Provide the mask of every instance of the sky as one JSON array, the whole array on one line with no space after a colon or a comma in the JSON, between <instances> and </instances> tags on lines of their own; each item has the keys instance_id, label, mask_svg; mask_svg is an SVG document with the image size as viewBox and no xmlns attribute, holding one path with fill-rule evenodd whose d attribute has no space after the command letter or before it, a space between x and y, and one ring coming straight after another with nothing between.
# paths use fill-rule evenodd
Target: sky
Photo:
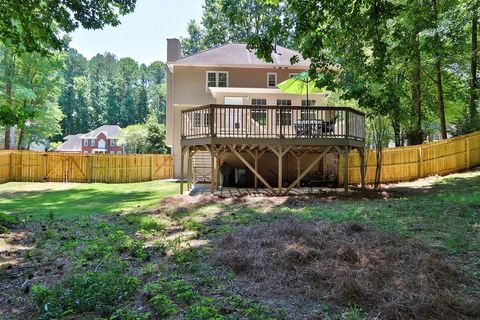
<instances>
[{"instance_id":1,"label":"sky","mask_svg":"<svg viewBox=\"0 0 480 320\"><path fill-rule=\"evenodd\" d=\"M72 39L70 46L76 49L89 59L98 53L111 52L120 58L125 57L130 57L140 63L148 64L157 60L166 61L166 38L177 38L187 35L186 31L188 22L192 19L201 20L203 0L138 0L134 13L121 17L121 25L114 27L106 27L102 30L87 30L80 28L71 34Z\"/></svg>"}]
</instances>

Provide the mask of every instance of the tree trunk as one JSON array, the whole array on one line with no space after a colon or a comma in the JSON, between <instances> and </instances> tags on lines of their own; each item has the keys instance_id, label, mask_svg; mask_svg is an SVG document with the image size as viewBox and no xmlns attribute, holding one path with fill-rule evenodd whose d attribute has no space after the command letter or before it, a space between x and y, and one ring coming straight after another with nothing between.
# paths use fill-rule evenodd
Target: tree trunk
<instances>
[{"instance_id":1,"label":"tree trunk","mask_svg":"<svg viewBox=\"0 0 480 320\"><path fill-rule=\"evenodd\" d=\"M25 150L25 147L23 145L25 135L25 131L23 127L19 129L21 130L20 131L17 144L17 149L20 150Z\"/></svg>"},{"instance_id":2,"label":"tree trunk","mask_svg":"<svg viewBox=\"0 0 480 320\"><path fill-rule=\"evenodd\" d=\"M7 103L11 111L13 111L13 80L14 68L15 68L14 64L14 60L11 52L6 50L4 53L4 58L3 63L5 70L5 91ZM11 127L8 125L6 125L5 132L5 140L4 145L5 149L12 149L14 141L11 141Z\"/></svg>"},{"instance_id":3,"label":"tree trunk","mask_svg":"<svg viewBox=\"0 0 480 320\"><path fill-rule=\"evenodd\" d=\"M477 117L477 91L478 87L477 70L477 51L478 45L477 41L478 29L478 19L477 6L474 6L472 16L471 46L471 73L470 94L469 115L473 125Z\"/></svg>"},{"instance_id":4,"label":"tree trunk","mask_svg":"<svg viewBox=\"0 0 480 320\"><path fill-rule=\"evenodd\" d=\"M412 83L412 109L413 115L417 118L413 126L413 130L410 135L410 144L413 145L420 144L423 142L422 119L422 112L421 81L421 59L420 54L419 43L417 38L419 34L414 34L415 39L413 45L413 54Z\"/></svg>"},{"instance_id":5,"label":"tree trunk","mask_svg":"<svg viewBox=\"0 0 480 320\"><path fill-rule=\"evenodd\" d=\"M399 147L403 146L403 140L401 134L401 129L400 122L392 117L392 126L394 133L394 137L395 147Z\"/></svg>"},{"instance_id":6,"label":"tree trunk","mask_svg":"<svg viewBox=\"0 0 480 320\"><path fill-rule=\"evenodd\" d=\"M442 46L438 32L437 30L435 33L435 43L436 47L435 51L435 64L436 80L438 100L438 111L440 123L440 128L442 139L447 139L447 132L445 116L445 107L443 90L442 75L442 64L441 60ZM438 29L438 9L436 0L432 0L433 9L434 13L434 18L436 22L436 26Z\"/></svg>"}]
</instances>

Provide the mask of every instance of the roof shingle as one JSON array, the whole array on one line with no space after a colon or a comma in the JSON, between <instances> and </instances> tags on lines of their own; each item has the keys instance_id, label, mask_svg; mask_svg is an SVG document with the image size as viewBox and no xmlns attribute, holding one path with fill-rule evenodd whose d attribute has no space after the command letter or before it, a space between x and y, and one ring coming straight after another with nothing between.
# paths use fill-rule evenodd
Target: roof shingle
<instances>
[{"instance_id":1,"label":"roof shingle","mask_svg":"<svg viewBox=\"0 0 480 320\"><path fill-rule=\"evenodd\" d=\"M269 66L291 66L290 59L296 55L300 61L292 66L309 67L311 61L303 59L299 53L293 50L277 45L277 50L272 55L273 63L269 63L262 60L257 57L254 51L248 50L246 43L231 43L218 47L214 48L189 56L172 61L167 64L172 65L236 65Z\"/></svg>"}]
</instances>

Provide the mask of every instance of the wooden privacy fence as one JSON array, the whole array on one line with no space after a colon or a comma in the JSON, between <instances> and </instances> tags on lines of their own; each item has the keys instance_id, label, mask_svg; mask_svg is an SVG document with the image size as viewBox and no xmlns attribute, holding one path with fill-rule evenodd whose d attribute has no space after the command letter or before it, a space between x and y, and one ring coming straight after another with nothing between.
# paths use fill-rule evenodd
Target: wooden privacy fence
<instances>
[{"instance_id":1,"label":"wooden privacy fence","mask_svg":"<svg viewBox=\"0 0 480 320\"><path fill-rule=\"evenodd\" d=\"M469 169L480 164L480 132L476 132L471 134L434 142L413 146L394 148L384 148L382 155L382 166L381 179L382 183L391 182L407 181L429 176L434 175L444 175ZM351 152L349 158L349 181L353 184L357 184L361 182L360 169L360 158L358 152ZM374 150L369 150L367 156L367 162L366 183L374 183L376 164L376 155ZM343 184L343 170L339 169L339 181ZM341 158L339 168L343 168L344 158Z\"/></svg>"},{"instance_id":2,"label":"wooden privacy fence","mask_svg":"<svg viewBox=\"0 0 480 320\"><path fill-rule=\"evenodd\" d=\"M142 154L128 155L98 154L76 154L49 152L15 151L0 151L0 182L14 181L47 182L118 183L138 182L172 178L173 174L173 161L171 155L146 155Z\"/></svg>"}]
</instances>

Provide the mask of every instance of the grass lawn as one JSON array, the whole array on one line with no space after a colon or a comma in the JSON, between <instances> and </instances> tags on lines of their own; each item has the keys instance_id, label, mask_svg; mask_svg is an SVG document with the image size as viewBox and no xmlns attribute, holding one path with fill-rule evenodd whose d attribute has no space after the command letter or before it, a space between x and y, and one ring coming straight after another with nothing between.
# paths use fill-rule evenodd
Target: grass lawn
<instances>
[{"instance_id":1,"label":"grass lawn","mask_svg":"<svg viewBox=\"0 0 480 320\"><path fill-rule=\"evenodd\" d=\"M155 206L160 199L179 193L179 183L160 181L152 181L150 182L123 184L98 184L33 183L13 182L0 185L0 211L9 212L24 218L30 218L37 221L44 219L50 214L66 219L98 213L110 213L122 211L143 210Z\"/></svg>"},{"instance_id":2,"label":"grass lawn","mask_svg":"<svg viewBox=\"0 0 480 320\"><path fill-rule=\"evenodd\" d=\"M219 198L209 195L193 197L177 196L178 184L170 182L151 182L121 185L12 183L0 185L0 207L8 232L0 235L0 319L118 319L131 320L154 319L360 319L378 318L477 319L480 315L480 170L470 172L389 186L380 191L328 194L306 197L261 197Z\"/></svg>"}]
</instances>

